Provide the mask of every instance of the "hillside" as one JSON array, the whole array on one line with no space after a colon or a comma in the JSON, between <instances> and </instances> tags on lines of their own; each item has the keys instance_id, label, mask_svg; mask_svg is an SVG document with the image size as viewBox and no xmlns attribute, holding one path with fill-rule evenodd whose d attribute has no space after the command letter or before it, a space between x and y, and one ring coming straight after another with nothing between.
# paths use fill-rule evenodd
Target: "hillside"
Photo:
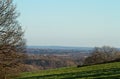
<instances>
[{"instance_id":1,"label":"hillside","mask_svg":"<svg viewBox=\"0 0 120 79\"><path fill-rule=\"evenodd\" d=\"M23 73L21 74L21 78L15 78L18 79L119 79L120 77L120 62L116 62L112 63L103 64L88 66L82 67L76 68L78 67L69 67L56 69L48 70L44 70L36 72L31 72Z\"/></svg>"}]
</instances>

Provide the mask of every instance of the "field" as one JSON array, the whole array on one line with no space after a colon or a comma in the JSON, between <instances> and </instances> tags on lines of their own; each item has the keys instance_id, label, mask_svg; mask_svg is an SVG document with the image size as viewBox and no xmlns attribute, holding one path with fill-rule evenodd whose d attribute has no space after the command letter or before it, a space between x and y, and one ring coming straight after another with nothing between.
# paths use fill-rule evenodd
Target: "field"
<instances>
[{"instance_id":1,"label":"field","mask_svg":"<svg viewBox=\"0 0 120 79\"><path fill-rule=\"evenodd\" d=\"M20 78L15 78L18 79L120 79L120 62L116 62L112 63L103 64L88 66L82 67L76 68L78 67L69 67L61 68L57 69L45 70L34 72L30 72L22 73Z\"/></svg>"}]
</instances>

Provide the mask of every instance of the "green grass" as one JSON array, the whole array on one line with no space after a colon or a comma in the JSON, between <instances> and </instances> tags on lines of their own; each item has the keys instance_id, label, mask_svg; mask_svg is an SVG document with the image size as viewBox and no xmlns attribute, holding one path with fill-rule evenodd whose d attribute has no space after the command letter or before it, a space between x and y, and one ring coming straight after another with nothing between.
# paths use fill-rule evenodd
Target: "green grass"
<instances>
[{"instance_id":1,"label":"green grass","mask_svg":"<svg viewBox=\"0 0 120 79\"><path fill-rule=\"evenodd\" d=\"M36 72L30 72L22 73L20 78L15 78L18 79L120 79L120 62L116 62L112 63L103 64L88 66L82 67L76 68L78 67L70 67L55 69L48 70L44 70Z\"/></svg>"}]
</instances>

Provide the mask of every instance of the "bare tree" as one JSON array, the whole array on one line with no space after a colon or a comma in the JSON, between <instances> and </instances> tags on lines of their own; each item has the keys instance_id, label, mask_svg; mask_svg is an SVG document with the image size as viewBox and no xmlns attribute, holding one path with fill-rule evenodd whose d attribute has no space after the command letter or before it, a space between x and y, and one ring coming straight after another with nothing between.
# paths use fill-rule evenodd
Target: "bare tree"
<instances>
[{"instance_id":1,"label":"bare tree","mask_svg":"<svg viewBox=\"0 0 120 79\"><path fill-rule=\"evenodd\" d=\"M17 6L13 5L12 1L13 2L12 0L0 0L0 79L8 79L7 76L9 74L14 73L12 72L16 71L16 67L18 67L19 63L23 57L23 54L21 53L25 52L25 40L23 38L24 31L23 33L22 28L20 25L17 20L18 15L20 14L16 13L16 7Z\"/></svg>"},{"instance_id":2,"label":"bare tree","mask_svg":"<svg viewBox=\"0 0 120 79\"><path fill-rule=\"evenodd\" d=\"M85 64L94 64L106 62L112 61L116 59L117 55L119 52L119 50L113 47L107 46L102 46L104 47L99 48L101 47L95 47L93 51L89 57L85 59Z\"/></svg>"}]
</instances>

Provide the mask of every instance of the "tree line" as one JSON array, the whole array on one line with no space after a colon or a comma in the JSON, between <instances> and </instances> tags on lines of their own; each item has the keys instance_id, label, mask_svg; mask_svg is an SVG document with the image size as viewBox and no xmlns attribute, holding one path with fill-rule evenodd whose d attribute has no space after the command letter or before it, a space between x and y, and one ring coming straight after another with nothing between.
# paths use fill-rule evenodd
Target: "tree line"
<instances>
[{"instance_id":1,"label":"tree line","mask_svg":"<svg viewBox=\"0 0 120 79\"><path fill-rule=\"evenodd\" d=\"M87 57L84 61L84 65L89 65L102 63L106 63L111 62L120 61L120 50L116 48L108 46L104 46L102 47L95 47L91 53L90 56Z\"/></svg>"}]
</instances>

